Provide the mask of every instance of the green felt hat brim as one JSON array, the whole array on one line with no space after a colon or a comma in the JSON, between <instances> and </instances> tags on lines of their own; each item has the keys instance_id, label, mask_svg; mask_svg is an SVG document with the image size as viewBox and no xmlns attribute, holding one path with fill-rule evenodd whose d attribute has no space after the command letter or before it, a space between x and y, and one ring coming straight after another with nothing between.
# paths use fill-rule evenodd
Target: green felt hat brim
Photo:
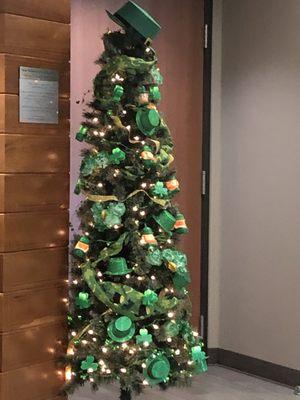
<instances>
[{"instance_id":1,"label":"green felt hat brim","mask_svg":"<svg viewBox=\"0 0 300 400\"><path fill-rule=\"evenodd\" d=\"M107 10L106 11L107 13L110 18L117 24L123 28L126 28L126 25L115 15L111 13Z\"/></svg>"},{"instance_id":2,"label":"green felt hat brim","mask_svg":"<svg viewBox=\"0 0 300 400\"><path fill-rule=\"evenodd\" d=\"M141 113L143 112L137 112L136 117L136 119L137 125L140 131L147 136L152 136L156 130L159 126L155 127L150 130L145 129L142 124L141 119Z\"/></svg>"},{"instance_id":3,"label":"green felt hat brim","mask_svg":"<svg viewBox=\"0 0 300 400\"><path fill-rule=\"evenodd\" d=\"M145 369L144 367L143 374L144 376L149 383L149 384L154 385L156 385L164 381L167 378L155 378L157 379L150 377L152 376L149 376L148 372L148 368L151 363L149 363Z\"/></svg>"},{"instance_id":4,"label":"green felt hat brim","mask_svg":"<svg viewBox=\"0 0 300 400\"><path fill-rule=\"evenodd\" d=\"M171 228L165 228L161 222L159 218L159 215L155 216L155 214L153 217L154 219L165 231L170 232L172 231L173 227ZM173 225L174 227L174 224Z\"/></svg>"},{"instance_id":5,"label":"green felt hat brim","mask_svg":"<svg viewBox=\"0 0 300 400\"><path fill-rule=\"evenodd\" d=\"M119 337L114 334L113 330L115 321L112 321L109 325L107 329L110 337L115 341L121 343L129 340L134 336L135 332L135 327L136 326L132 325L128 334L124 337Z\"/></svg>"},{"instance_id":6,"label":"green felt hat brim","mask_svg":"<svg viewBox=\"0 0 300 400\"><path fill-rule=\"evenodd\" d=\"M124 275L130 272L132 272L132 269L130 269L126 268L128 269L118 272L116 272L106 271L105 274L110 275Z\"/></svg>"}]
</instances>

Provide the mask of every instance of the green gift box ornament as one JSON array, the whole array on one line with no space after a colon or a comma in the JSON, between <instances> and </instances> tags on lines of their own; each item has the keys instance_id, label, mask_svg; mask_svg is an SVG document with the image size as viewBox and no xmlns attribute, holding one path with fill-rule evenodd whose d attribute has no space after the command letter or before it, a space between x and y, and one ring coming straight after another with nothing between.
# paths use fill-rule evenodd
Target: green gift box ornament
<instances>
[{"instance_id":1,"label":"green gift box ornament","mask_svg":"<svg viewBox=\"0 0 300 400\"><path fill-rule=\"evenodd\" d=\"M150 44L152 40L158 33L161 27L156 20L147 12L142 8L136 4L132 1L128 1L119 9L112 15L108 10L107 12L110 18L119 25L126 31L133 33L137 40L145 43Z\"/></svg>"},{"instance_id":2,"label":"green gift box ornament","mask_svg":"<svg viewBox=\"0 0 300 400\"><path fill-rule=\"evenodd\" d=\"M148 330L146 329L140 329L139 331L140 335L137 335L136 338L136 342L137 344L141 344L148 343L148 344L152 343L152 335L148 333Z\"/></svg>"},{"instance_id":3,"label":"green gift box ornament","mask_svg":"<svg viewBox=\"0 0 300 400\"><path fill-rule=\"evenodd\" d=\"M158 224L167 232L168 232L172 230L176 221L175 217L169 212L167 210L163 210L161 213L153 217Z\"/></svg>"},{"instance_id":4,"label":"green gift box ornament","mask_svg":"<svg viewBox=\"0 0 300 400\"><path fill-rule=\"evenodd\" d=\"M119 102L124 93L124 90L122 86L118 85L117 84L114 88L113 95L113 100L117 102Z\"/></svg>"},{"instance_id":5,"label":"green gift box ornament","mask_svg":"<svg viewBox=\"0 0 300 400\"><path fill-rule=\"evenodd\" d=\"M115 341L120 343L125 342L129 340L134 336L135 332L135 326L131 319L130 318L126 316L122 316L110 322L107 329L108 334L111 339Z\"/></svg>"},{"instance_id":6,"label":"green gift box ornament","mask_svg":"<svg viewBox=\"0 0 300 400\"><path fill-rule=\"evenodd\" d=\"M192 358L193 362L194 360L195 371L196 373L200 373L205 372L208 370L206 358L206 355L204 351L202 351L202 349L200 345L196 345L198 346L193 346L191 350Z\"/></svg>"},{"instance_id":7,"label":"green gift box ornament","mask_svg":"<svg viewBox=\"0 0 300 400\"><path fill-rule=\"evenodd\" d=\"M150 108L142 107L137 111L136 116L136 122L139 129L144 135L148 136L152 136L160 125L161 119L160 121L160 116L158 112L155 108Z\"/></svg>"},{"instance_id":8,"label":"green gift box ornament","mask_svg":"<svg viewBox=\"0 0 300 400\"><path fill-rule=\"evenodd\" d=\"M88 237L86 236L82 236L78 242L76 244L73 251L73 255L77 257L82 259L85 258L86 253L89 251L89 245L90 241Z\"/></svg>"},{"instance_id":9,"label":"green gift box ornament","mask_svg":"<svg viewBox=\"0 0 300 400\"><path fill-rule=\"evenodd\" d=\"M164 382L168 377L170 370L170 364L167 358L166 358L162 353L158 352L153 354L147 359L145 363L146 365L143 370L143 374L145 378L151 385L155 385Z\"/></svg>"},{"instance_id":10,"label":"green gift box ornament","mask_svg":"<svg viewBox=\"0 0 300 400\"><path fill-rule=\"evenodd\" d=\"M86 138L88 130L88 128L82 125L80 125L80 127L77 133L76 134L76 140L80 141L81 142Z\"/></svg>"},{"instance_id":11,"label":"green gift box ornament","mask_svg":"<svg viewBox=\"0 0 300 400\"><path fill-rule=\"evenodd\" d=\"M125 275L131 272L133 270L128 268L125 258L121 257L114 257L109 259L108 269L105 273L108 275Z\"/></svg>"}]
</instances>

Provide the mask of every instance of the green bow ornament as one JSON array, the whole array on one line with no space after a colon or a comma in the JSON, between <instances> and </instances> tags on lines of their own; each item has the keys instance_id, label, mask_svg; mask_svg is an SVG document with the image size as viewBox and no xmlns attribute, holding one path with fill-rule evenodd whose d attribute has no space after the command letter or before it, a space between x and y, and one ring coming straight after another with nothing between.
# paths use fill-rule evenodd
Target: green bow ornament
<instances>
[{"instance_id":1,"label":"green bow ornament","mask_svg":"<svg viewBox=\"0 0 300 400\"><path fill-rule=\"evenodd\" d=\"M208 370L206 358L206 355L204 351L202 351L202 349L200 345L196 345L198 346L193 346L191 350L192 358L192 359L194 362L195 368L195 372L198 373L206 372Z\"/></svg>"}]
</instances>

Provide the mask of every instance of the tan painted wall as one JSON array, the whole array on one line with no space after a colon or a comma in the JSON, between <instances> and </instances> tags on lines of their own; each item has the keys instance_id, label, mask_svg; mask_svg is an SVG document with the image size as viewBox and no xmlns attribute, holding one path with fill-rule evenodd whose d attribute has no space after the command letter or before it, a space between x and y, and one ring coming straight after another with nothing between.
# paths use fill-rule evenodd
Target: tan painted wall
<instances>
[{"instance_id":1,"label":"tan painted wall","mask_svg":"<svg viewBox=\"0 0 300 400\"><path fill-rule=\"evenodd\" d=\"M210 310L212 321L210 328L212 344L216 344L223 348L300 370L299 338L300 334L300 244L300 210L299 206L300 188L300 2L296 0L224 0L223 5L223 34L221 118L221 128L219 128L217 115L212 134L212 155L213 168L219 168L219 175L213 175L212 196L212 212L220 212L211 219L211 274L220 275L220 281L211 282L210 292L220 291L220 302L215 301L215 308ZM211 332L216 326L214 313L220 316L219 337Z\"/></svg>"}]
</instances>

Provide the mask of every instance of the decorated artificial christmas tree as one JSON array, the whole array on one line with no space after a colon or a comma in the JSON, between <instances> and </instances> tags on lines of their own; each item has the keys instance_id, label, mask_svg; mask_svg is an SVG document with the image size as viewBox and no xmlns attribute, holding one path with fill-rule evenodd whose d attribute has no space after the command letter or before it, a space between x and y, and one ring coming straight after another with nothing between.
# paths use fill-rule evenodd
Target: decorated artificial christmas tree
<instances>
[{"instance_id":1,"label":"decorated artificial christmas tree","mask_svg":"<svg viewBox=\"0 0 300 400\"><path fill-rule=\"evenodd\" d=\"M199 335L192 330L189 320L191 310L187 287L190 281L186 255L175 247L180 236L188 231L183 215L172 202L172 198L179 190L179 184L172 166L173 143L169 130L157 108L161 95L159 87L163 80L158 68L156 54L150 43L160 29L159 24L147 13L133 2L129 2L110 17L121 26L124 30L104 34L104 51L99 60L101 69L94 79L94 97L76 136L77 140L85 142L88 146L84 152L75 193L85 196L78 211L82 233L76 239L73 250L72 280L69 317L70 337L66 360L66 388L69 392L77 386L90 382L95 391L103 383L118 379L121 389L121 399L129 399L132 392L140 393L146 385L160 385L163 389L170 385L187 385L194 374L206 371L206 358Z\"/></svg>"}]
</instances>

